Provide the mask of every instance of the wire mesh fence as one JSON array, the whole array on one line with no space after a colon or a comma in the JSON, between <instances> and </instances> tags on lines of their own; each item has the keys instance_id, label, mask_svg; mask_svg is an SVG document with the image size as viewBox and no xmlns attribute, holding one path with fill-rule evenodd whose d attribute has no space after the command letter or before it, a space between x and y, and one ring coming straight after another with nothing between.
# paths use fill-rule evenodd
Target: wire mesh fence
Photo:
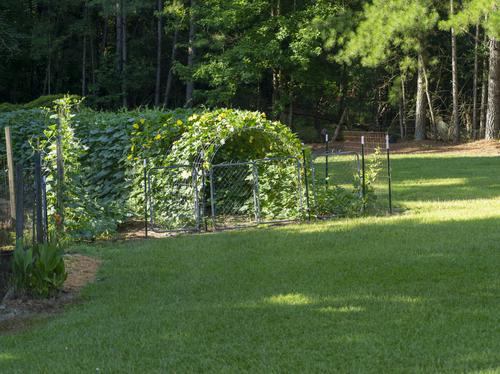
<instances>
[{"instance_id":1,"label":"wire mesh fence","mask_svg":"<svg viewBox=\"0 0 500 374\"><path fill-rule=\"evenodd\" d=\"M365 211L367 214L392 213L392 174L390 160L390 150L388 142L381 147L377 147L371 152L364 155L365 161L365 188L366 202Z\"/></svg>"},{"instance_id":2,"label":"wire mesh fence","mask_svg":"<svg viewBox=\"0 0 500 374\"><path fill-rule=\"evenodd\" d=\"M319 218L327 218L335 216L345 216L354 213L359 213L363 207L359 203L362 194L361 187L361 160L359 154L355 152L339 152L331 151L313 155L310 162L313 197L313 211L315 216Z\"/></svg>"},{"instance_id":3,"label":"wire mesh fence","mask_svg":"<svg viewBox=\"0 0 500 374\"><path fill-rule=\"evenodd\" d=\"M147 193L149 212L149 224L152 229L159 232L178 231L195 231L199 229L199 208L198 199L199 195L198 184L198 176L197 169L189 165L174 165L167 167L155 167L150 169L147 173Z\"/></svg>"},{"instance_id":4,"label":"wire mesh fence","mask_svg":"<svg viewBox=\"0 0 500 374\"><path fill-rule=\"evenodd\" d=\"M299 219L303 213L302 200L301 165L299 159L292 157L284 157L282 158L272 158L246 162L218 164L213 166L210 172L211 210L213 227L217 229L242 227L265 223L272 223L290 221Z\"/></svg>"},{"instance_id":5,"label":"wire mesh fence","mask_svg":"<svg viewBox=\"0 0 500 374\"><path fill-rule=\"evenodd\" d=\"M242 227L257 224L259 220L258 195L258 175L257 167L255 162L244 162L240 163L233 163L214 165L210 171L210 195L212 223L215 229Z\"/></svg>"},{"instance_id":6,"label":"wire mesh fence","mask_svg":"<svg viewBox=\"0 0 500 374\"><path fill-rule=\"evenodd\" d=\"M26 166L22 164L17 164L13 173L10 173L6 165L5 159L0 159L0 248L6 250L14 248L17 239L26 246L30 246L39 243L47 242L49 238L48 225L47 200L46 187L46 177L42 164L42 159L40 154L35 153L33 162ZM10 184L8 179L14 176L14 180Z\"/></svg>"},{"instance_id":7,"label":"wire mesh fence","mask_svg":"<svg viewBox=\"0 0 500 374\"><path fill-rule=\"evenodd\" d=\"M300 220L304 215L303 202L304 198L303 194L302 169L300 160L295 157L283 157L279 158L270 158L256 161L258 180L258 193L259 223L273 223Z\"/></svg>"},{"instance_id":8,"label":"wire mesh fence","mask_svg":"<svg viewBox=\"0 0 500 374\"><path fill-rule=\"evenodd\" d=\"M267 223L298 221L311 216L322 219L371 213L392 212L390 156L388 138L381 147L373 145L368 151L365 139L361 138L356 151L339 151L335 150L313 154L308 161L305 156L302 161L295 157L284 157L209 165L179 165L151 168L145 174L145 189L147 205L145 209L146 221L150 229L160 232L215 230L246 227Z\"/></svg>"}]
</instances>

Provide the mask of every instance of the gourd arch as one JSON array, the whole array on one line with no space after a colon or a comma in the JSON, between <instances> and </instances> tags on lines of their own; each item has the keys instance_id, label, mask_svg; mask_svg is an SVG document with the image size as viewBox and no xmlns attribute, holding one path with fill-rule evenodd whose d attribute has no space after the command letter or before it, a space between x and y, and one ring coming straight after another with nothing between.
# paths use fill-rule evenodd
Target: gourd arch
<instances>
[{"instance_id":1,"label":"gourd arch","mask_svg":"<svg viewBox=\"0 0 500 374\"><path fill-rule=\"evenodd\" d=\"M258 206L262 222L291 219L297 219L301 210L301 195L300 165L299 158L301 154L302 146L296 135L286 126L278 122L269 121L262 113L227 109L192 114L187 121L185 131L173 144L166 158L166 165L173 167L185 167L178 172L170 172L169 176L164 176L166 184L173 186L186 185L184 180L192 169L196 175L197 194L200 200L207 201L206 209L201 209L201 214L208 216L215 200L209 195L217 180L214 176L217 165L229 165L257 161L257 168L260 200ZM179 212L192 211L189 202L191 193L189 188L177 188L178 193L174 196L162 195L157 201L161 206L161 219L172 229L172 222L192 223L191 216ZM223 190L238 184L250 183L246 177L232 182L230 174L217 179L226 178L226 187L219 187L217 197L224 196L224 202L231 196L237 195L241 199L253 199ZM252 206L241 201L232 201L230 205ZM254 204L249 210L256 209Z\"/></svg>"},{"instance_id":2,"label":"gourd arch","mask_svg":"<svg viewBox=\"0 0 500 374\"><path fill-rule=\"evenodd\" d=\"M181 136L173 144L166 160L167 164L178 165L192 165L206 169L216 162L248 161L270 157L300 157L302 146L297 136L286 126L278 122L270 121L262 113L227 109L222 109L198 114L194 114L188 119L187 128Z\"/></svg>"}]
</instances>

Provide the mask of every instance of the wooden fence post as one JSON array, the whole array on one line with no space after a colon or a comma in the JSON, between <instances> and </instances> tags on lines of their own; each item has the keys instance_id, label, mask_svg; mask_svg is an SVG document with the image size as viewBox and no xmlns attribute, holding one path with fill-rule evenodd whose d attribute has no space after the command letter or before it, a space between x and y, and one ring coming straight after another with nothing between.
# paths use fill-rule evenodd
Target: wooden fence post
<instances>
[{"instance_id":1,"label":"wooden fence post","mask_svg":"<svg viewBox=\"0 0 500 374\"><path fill-rule=\"evenodd\" d=\"M16 199L15 182L14 163L13 156L12 141L10 127L5 127L6 150L7 156L8 178L9 187L10 203L10 210L11 218L14 222L16 219Z\"/></svg>"}]
</instances>

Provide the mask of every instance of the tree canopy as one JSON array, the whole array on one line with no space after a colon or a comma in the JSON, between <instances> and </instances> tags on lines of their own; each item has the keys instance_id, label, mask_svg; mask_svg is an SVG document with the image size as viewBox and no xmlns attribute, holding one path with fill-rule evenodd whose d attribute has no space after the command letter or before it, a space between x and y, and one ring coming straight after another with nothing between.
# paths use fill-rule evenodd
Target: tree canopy
<instances>
[{"instance_id":1,"label":"tree canopy","mask_svg":"<svg viewBox=\"0 0 500 374\"><path fill-rule=\"evenodd\" d=\"M353 128L380 130L404 137L432 137L447 138L454 116L458 118L462 136L471 138L485 135L488 109L497 127L491 100L496 100L498 55L491 46L500 36L500 15L498 0L435 1L431 0L276 0L270 1L230 0L158 0L145 2L134 0L23 1L5 0L0 5L0 52L3 62L0 68L0 102L23 103L44 95L70 93L85 96L87 105L99 109L162 105L172 108L187 106L230 107L261 111L287 124L307 141L316 140L324 127L333 129L338 123ZM451 50L450 33L455 31L456 53ZM452 75L452 59L458 68ZM458 89L452 96L452 80Z\"/></svg>"}]
</instances>

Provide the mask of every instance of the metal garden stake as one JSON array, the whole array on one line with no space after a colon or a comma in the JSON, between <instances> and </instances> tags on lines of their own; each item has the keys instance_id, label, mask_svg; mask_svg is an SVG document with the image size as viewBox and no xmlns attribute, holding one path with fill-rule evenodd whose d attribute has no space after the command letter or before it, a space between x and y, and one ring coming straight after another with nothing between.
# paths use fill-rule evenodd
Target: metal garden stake
<instances>
[{"instance_id":1,"label":"metal garden stake","mask_svg":"<svg viewBox=\"0 0 500 374\"><path fill-rule=\"evenodd\" d=\"M387 163L388 183L388 190L389 208L389 212L392 216L393 213L392 200L392 173L391 169L390 150L390 142L389 135L386 135L386 143Z\"/></svg>"}]
</instances>

